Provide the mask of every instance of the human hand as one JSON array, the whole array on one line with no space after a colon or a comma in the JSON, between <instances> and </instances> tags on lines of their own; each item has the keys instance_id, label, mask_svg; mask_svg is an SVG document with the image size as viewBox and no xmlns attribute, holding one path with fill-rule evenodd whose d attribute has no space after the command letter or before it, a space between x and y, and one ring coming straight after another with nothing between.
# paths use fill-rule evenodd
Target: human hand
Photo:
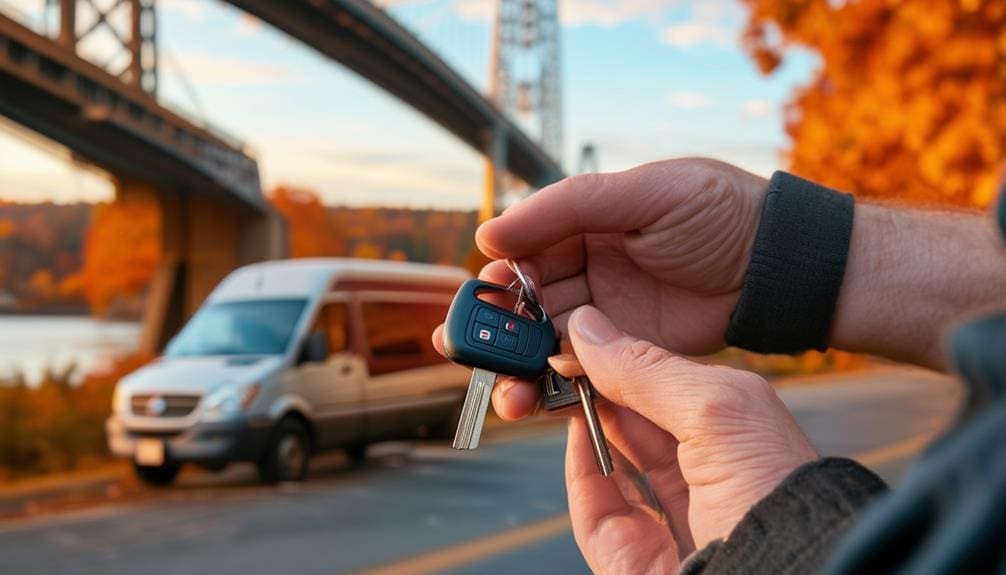
<instances>
[{"instance_id":1,"label":"human hand","mask_svg":"<svg viewBox=\"0 0 1006 575\"><path fill-rule=\"evenodd\" d=\"M595 573L664 573L676 571L680 558L715 539L727 537L744 514L796 468L818 456L771 386L756 374L729 368L697 364L621 331L597 310L586 306L572 313L568 327L576 356L598 392L610 401L598 407L611 448L625 459L617 463L613 480L598 473L582 416L575 416L570 424L566 461L567 489L575 539ZM639 495L637 472L645 477L663 514L653 512L651 503Z\"/></svg>"},{"instance_id":2,"label":"human hand","mask_svg":"<svg viewBox=\"0 0 1006 575\"><path fill-rule=\"evenodd\" d=\"M561 332L573 308L591 303L614 320L620 328L676 352L690 355L711 353L723 347L728 319L738 300L755 235L767 181L733 166L710 159L680 159L647 164L624 172L574 176L539 191L478 228L476 238L479 248L491 258L521 258L521 266L539 285L545 308ZM537 385L501 377L492 401L502 419L517 419L533 413L540 399ZM501 260L487 265L480 278L505 285L515 277ZM437 329L432 338L439 348L442 334Z\"/></svg>"}]
</instances>

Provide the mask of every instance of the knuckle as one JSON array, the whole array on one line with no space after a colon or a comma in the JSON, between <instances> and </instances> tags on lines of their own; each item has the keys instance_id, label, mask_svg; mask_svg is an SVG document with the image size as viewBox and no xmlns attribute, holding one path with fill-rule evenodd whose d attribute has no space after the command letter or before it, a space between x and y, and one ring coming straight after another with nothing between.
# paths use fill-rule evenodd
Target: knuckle
<instances>
[{"instance_id":1,"label":"knuckle","mask_svg":"<svg viewBox=\"0 0 1006 575\"><path fill-rule=\"evenodd\" d=\"M773 393L770 386L765 379L754 373L726 368L710 368L715 370L715 381L706 382L696 387L701 391L696 412L700 420L719 419L744 413L751 407L752 401L769 393Z\"/></svg>"},{"instance_id":2,"label":"knuckle","mask_svg":"<svg viewBox=\"0 0 1006 575\"><path fill-rule=\"evenodd\" d=\"M666 350L650 342L643 340L637 340L625 347L622 351L620 362L623 369L638 371L650 371L656 369L670 368L677 358Z\"/></svg>"}]
</instances>

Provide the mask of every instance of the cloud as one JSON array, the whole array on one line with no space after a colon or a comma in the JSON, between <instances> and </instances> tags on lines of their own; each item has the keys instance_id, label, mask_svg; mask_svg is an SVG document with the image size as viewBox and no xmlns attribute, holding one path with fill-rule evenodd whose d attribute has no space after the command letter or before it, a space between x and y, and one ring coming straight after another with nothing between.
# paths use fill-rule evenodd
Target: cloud
<instances>
[{"instance_id":1,"label":"cloud","mask_svg":"<svg viewBox=\"0 0 1006 575\"><path fill-rule=\"evenodd\" d=\"M495 16L495 7L494 2L486 0L455 0L453 4L453 10L461 19L472 21L489 21ZM385 3L394 4L394 1L389 2L385 0Z\"/></svg>"},{"instance_id":2,"label":"cloud","mask_svg":"<svg viewBox=\"0 0 1006 575\"><path fill-rule=\"evenodd\" d=\"M711 45L721 47L729 47L736 46L746 15L746 8L738 0L706 0L691 4L687 17L669 24L662 29L661 39L664 43L682 49L686 49L701 45Z\"/></svg>"},{"instance_id":3,"label":"cloud","mask_svg":"<svg viewBox=\"0 0 1006 575\"><path fill-rule=\"evenodd\" d=\"M669 25L662 31L661 38L664 43L680 48L689 48L703 44L711 44L719 46L726 46L730 45L734 37L728 29L720 24L693 20Z\"/></svg>"},{"instance_id":4,"label":"cloud","mask_svg":"<svg viewBox=\"0 0 1006 575\"><path fill-rule=\"evenodd\" d=\"M611 27L628 21L658 16L670 8L681 3L673 0L560 0L560 18L563 25L570 26L596 25Z\"/></svg>"},{"instance_id":5,"label":"cloud","mask_svg":"<svg viewBox=\"0 0 1006 575\"><path fill-rule=\"evenodd\" d=\"M198 23L204 21L207 13L207 2L199 0L160 0L157 7L162 10L173 11L182 15L191 22Z\"/></svg>"},{"instance_id":6,"label":"cloud","mask_svg":"<svg viewBox=\"0 0 1006 575\"><path fill-rule=\"evenodd\" d=\"M336 144L331 137L316 135L295 135L286 133L260 134L255 146L260 150L260 164L265 190L283 182L310 187L316 190L326 203L338 205L395 205L422 208L433 206L473 209L480 205L483 164L477 154L470 152L461 144L445 139L446 147L426 141L425 146L406 142L387 147L359 144L347 139L357 132L350 126L345 144Z\"/></svg>"},{"instance_id":7,"label":"cloud","mask_svg":"<svg viewBox=\"0 0 1006 575\"><path fill-rule=\"evenodd\" d=\"M708 94L698 91L672 91L667 94L667 101L672 105L678 108L688 110L705 108L709 108L713 106L715 102Z\"/></svg>"},{"instance_id":8,"label":"cloud","mask_svg":"<svg viewBox=\"0 0 1006 575\"><path fill-rule=\"evenodd\" d=\"M235 31L237 36L242 37L249 37L258 33L263 27L263 23L256 17L247 13L242 13L235 25Z\"/></svg>"},{"instance_id":9,"label":"cloud","mask_svg":"<svg viewBox=\"0 0 1006 575\"><path fill-rule=\"evenodd\" d=\"M770 101L759 99L746 100L742 105L742 116L746 118L759 118L773 116L776 112L776 105Z\"/></svg>"},{"instance_id":10,"label":"cloud","mask_svg":"<svg viewBox=\"0 0 1006 575\"><path fill-rule=\"evenodd\" d=\"M660 16L669 9L681 5L683 0L560 0L559 11L561 23L565 26L573 27L591 25L610 27L629 21L648 19ZM461 18L472 21L490 21L495 15L495 4L493 0L453 0L453 10ZM378 0L379 5L392 7L408 3L410 0Z\"/></svg>"},{"instance_id":11,"label":"cloud","mask_svg":"<svg viewBox=\"0 0 1006 575\"><path fill-rule=\"evenodd\" d=\"M174 58L180 62L180 67L188 79L197 84L218 85L266 84L290 81L297 78L297 73L290 68L279 64L225 56L206 52L181 53Z\"/></svg>"}]
</instances>

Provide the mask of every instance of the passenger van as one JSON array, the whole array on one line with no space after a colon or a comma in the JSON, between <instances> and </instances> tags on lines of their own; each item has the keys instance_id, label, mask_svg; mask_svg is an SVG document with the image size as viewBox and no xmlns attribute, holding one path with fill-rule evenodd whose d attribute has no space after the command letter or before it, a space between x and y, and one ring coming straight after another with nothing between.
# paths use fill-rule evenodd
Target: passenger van
<instances>
[{"instance_id":1,"label":"passenger van","mask_svg":"<svg viewBox=\"0 0 1006 575\"><path fill-rule=\"evenodd\" d=\"M170 484L186 461L217 470L234 461L253 461L265 482L303 480L311 454L330 449L344 449L351 460L363 461L368 444L384 440L452 436L470 373L448 362L435 351L430 338L433 330L445 317L455 291L470 274L459 268L422 264L350 259L300 259L259 263L240 268L225 278L167 347L162 357L118 381L106 430L111 453L132 460L138 477L149 484Z\"/></svg>"}]
</instances>

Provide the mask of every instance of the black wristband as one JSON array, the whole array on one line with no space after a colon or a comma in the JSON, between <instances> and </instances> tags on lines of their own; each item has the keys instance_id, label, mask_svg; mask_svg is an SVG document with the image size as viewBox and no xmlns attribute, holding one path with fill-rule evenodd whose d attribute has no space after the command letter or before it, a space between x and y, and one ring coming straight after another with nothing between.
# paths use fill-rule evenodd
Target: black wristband
<instances>
[{"instance_id":1,"label":"black wristband","mask_svg":"<svg viewBox=\"0 0 1006 575\"><path fill-rule=\"evenodd\" d=\"M749 264L738 303L730 319L726 334L726 344L761 353L795 353L810 349L825 350L828 346L832 319L843 279L852 231L854 203L851 195L838 192L778 170L770 180Z\"/></svg>"}]
</instances>

